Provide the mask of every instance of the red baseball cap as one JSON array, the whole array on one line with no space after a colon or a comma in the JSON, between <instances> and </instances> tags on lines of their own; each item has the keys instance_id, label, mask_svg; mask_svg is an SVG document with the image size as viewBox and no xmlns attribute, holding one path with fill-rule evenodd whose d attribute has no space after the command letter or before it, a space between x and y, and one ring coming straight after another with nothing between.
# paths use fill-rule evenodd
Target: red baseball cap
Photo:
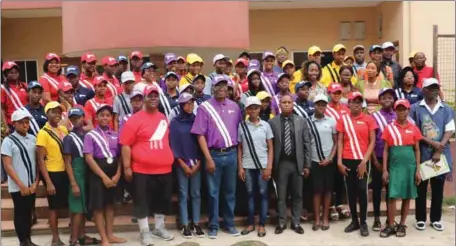
<instances>
[{"instance_id":1,"label":"red baseball cap","mask_svg":"<svg viewBox=\"0 0 456 246\"><path fill-rule=\"evenodd\" d=\"M404 99L400 99L396 101L394 105L394 109L395 109L400 105L401 105L407 108L408 109L410 108L410 104L408 100Z\"/></svg>"},{"instance_id":2,"label":"red baseball cap","mask_svg":"<svg viewBox=\"0 0 456 246\"><path fill-rule=\"evenodd\" d=\"M74 90L74 89L71 84L72 83L70 83L67 81L62 81L59 86L59 90L63 90L61 91L66 92L70 90Z\"/></svg>"},{"instance_id":3,"label":"red baseball cap","mask_svg":"<svg viewBox=\"0 0 456 246\"><path fill-rule=\"evenodd\" d=\"M328 87L328 91L331 93L337 92L338 91L342 92L343 91L343 87L338 83L331 83Z\"/></svg>"},{"instance_id":4,"label":"red baseball cap","mask_svg":"<svg viewBox=\"0 0 456 246\"><path fill-rule=\"evenodd\" d=\"M102 59L102 63L103 67L105 65L113 66L111 65L116 65L117 63L117 62L115 58L110 56L107 56Z\"/></svg>"},{"instance_id":5,"label":"red baseball cap","mask_svg":"<svg viewBox=\"0 0 456 246\"><path fill-rule=\"evenodd\" d=\"M186 61L185 57L181 56L180 56L178 57L177 57L176 61L183 60L185 63Z\"/></svg>"},{"instance_id":6,"label":"red baseball cap","mask_svg":"<svg viewBox=\"0 0 456 246\"><path fill-rule=\"evenodd\" d=\"M97 61L96 57L93 53L89 52L84 53L81 57L81 62L91 63L91 62L95 61L95 62Z\"/></svg>"},{"instance_id":7,"label":"red baseball cap","mask_svg":"<svg viewBox=\"0 0 456 246\"><path fill-rule=\"evenodd\" d=\"M2 71L8 70L14 67L20 68L19 67L15 62L11 61L6 61L8 62L4 62L2 66Z\"/></svg>"},{"instance_id":8,"label":"red baseball cap","mask_svg":"<svg viewBox=\"0 0 456 246\"><path fill-rule=\"evenodd\" d=\"M245 66L248 67L249 63L246 59L240 58L236 60L235 65L235 66L240 63L241 63Z\"/></svg>"},{"instance_id":9,"label":"red baseball cap","mask_svg":"<svg viewBox=\"0 0 456 246\"><path fill-rule=\"evenodd\" d=\"M134 57L139 57L137 58L141 59L143 58L143 54L139 51L133 51L130 55L130 59L132 59Z\"/></svg>"},{"instance_id":10,"label":"red baseball cap","mask_svg":"<svg viewBox=\"0 0 456 246\"><path fill-rule=\"evenodd\" d=\"M105 83L109 82L102 76L97 76L93 81L93 85L96 86L103 82L107 82Z\"/></svg>"},{"instance_id":11,"label":"red baseball cap","mask_svg":"<svg viewBox=\"0 0 456 246\"><path fill-rule=\"evenodd\" d=\"M60 58L57 54L53 53L48 53L45 58L46 61L49 61L53 59L57 59L58 62L60 62Z\"/></svg>"},{"instance_id":12,"label":"red baseball cap","mask_svg":"<svg viewBox=\"0 0 456 246\"><path fill-rule=\"evenodd\" d=\"M360 92L356 91L354 92L352 92L348 94L348 100L353 100L357 98L359 98L364 99L362 94Z\"/></svg>"},{"instance_id":13,"label":"red baseball cap","mask_svg":"<svg viewBox=\"0 0 456 246\"><path fill-rule=\"evenodd\" d=\"M154 85L148 85L150 86L146 86L144 89L144 96L146 96L153 92L155 92L159 93L159 92L158 88Z\"/></svg>"}]
</instances>

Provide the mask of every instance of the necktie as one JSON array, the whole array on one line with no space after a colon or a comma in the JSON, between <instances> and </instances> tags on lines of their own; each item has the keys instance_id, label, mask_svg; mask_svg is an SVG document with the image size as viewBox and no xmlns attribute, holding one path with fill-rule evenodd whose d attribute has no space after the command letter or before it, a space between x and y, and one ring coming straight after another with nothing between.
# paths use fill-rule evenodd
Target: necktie
<instances>
[{"instance_id":1,"label":"necktie","mask_svg":"<svg viewBox=\"0 0 456 246\"><path fill-rule=\"evenodd\" d=\"M286 156L287 155L291 155L291 134L290 125L290 121L289 119L285 119L284 132L285 135L284 140L285 148L284 148Z\"/></svg>"}]
</instances>

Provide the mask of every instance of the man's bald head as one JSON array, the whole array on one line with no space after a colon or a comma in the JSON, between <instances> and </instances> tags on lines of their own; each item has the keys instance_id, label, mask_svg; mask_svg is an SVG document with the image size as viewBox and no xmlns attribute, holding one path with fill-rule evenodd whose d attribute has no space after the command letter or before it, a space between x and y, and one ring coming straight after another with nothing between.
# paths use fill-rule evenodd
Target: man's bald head
<instances>
[{"instance_id":1,"label":"man's bald head","mask_svg":"<svg viewBox=\"0 0 456 246\"><path fill-rule=\"evenodd\" d=\"M292 113L293 109L293 99L291 95L285 95L280 98L280 108L282 112L282 114L286 115L290 115Z\"/></svg>"}]
</instances>

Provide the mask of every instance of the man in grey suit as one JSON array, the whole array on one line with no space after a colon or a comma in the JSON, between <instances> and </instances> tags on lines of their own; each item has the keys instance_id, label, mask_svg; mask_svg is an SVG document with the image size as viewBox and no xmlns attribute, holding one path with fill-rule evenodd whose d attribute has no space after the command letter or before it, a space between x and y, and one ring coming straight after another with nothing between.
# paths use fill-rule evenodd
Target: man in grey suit
<instances>
[{"instance_id":1,"label":"man in grey suit","mask_svg":"<svg viewBox=\"0 0 456 246\"><path fill-rule=\"evenodd\" d=\"M311 135L306 120L300 116L293 115L293 100L291 96L287 95L280 98L280 106L282 113L269 121L273 132L274 137L273 141L274 147L273 177L276 183L278 197L279 223L275 230L275 234L281 234L286 227L286 202L288 181L291 181L292 193L292 220L291 229L299 234L303 234L304 230L300 225L300 219L302 207L302 187L303 177L309 176L311 161Z\"/></svg>"}]
</instances>

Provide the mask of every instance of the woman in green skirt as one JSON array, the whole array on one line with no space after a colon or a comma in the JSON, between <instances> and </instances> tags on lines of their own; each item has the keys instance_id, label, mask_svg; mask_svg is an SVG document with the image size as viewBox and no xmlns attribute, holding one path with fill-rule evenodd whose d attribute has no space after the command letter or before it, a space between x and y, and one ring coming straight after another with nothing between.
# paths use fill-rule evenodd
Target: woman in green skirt
<instances>
[{"instance_id":1,"label":"woman in green skirt","mask_svg":"<svg viewBox=\"0 0 456 246\"><path fill-rule=\"evenodd\" d=\"M410 200L417 198L417 186L421 181L421 177L419 171L420 158L419 141L423 138L420 131L415 124L408 120L410 105L407 99L399 99L394 105L394 109L398 118L387 126L384 131L382 137L385 141L383 156L383 178L389 187L388 216L389 223L380 233L380 237L388 237L396 233L396 237L404 237L406 234L405 222L409 209ZM394 219L396 211L396 199L402 199L401 216L401 221L396 231L394 228Z\"/></svg>"}]
</instances>

